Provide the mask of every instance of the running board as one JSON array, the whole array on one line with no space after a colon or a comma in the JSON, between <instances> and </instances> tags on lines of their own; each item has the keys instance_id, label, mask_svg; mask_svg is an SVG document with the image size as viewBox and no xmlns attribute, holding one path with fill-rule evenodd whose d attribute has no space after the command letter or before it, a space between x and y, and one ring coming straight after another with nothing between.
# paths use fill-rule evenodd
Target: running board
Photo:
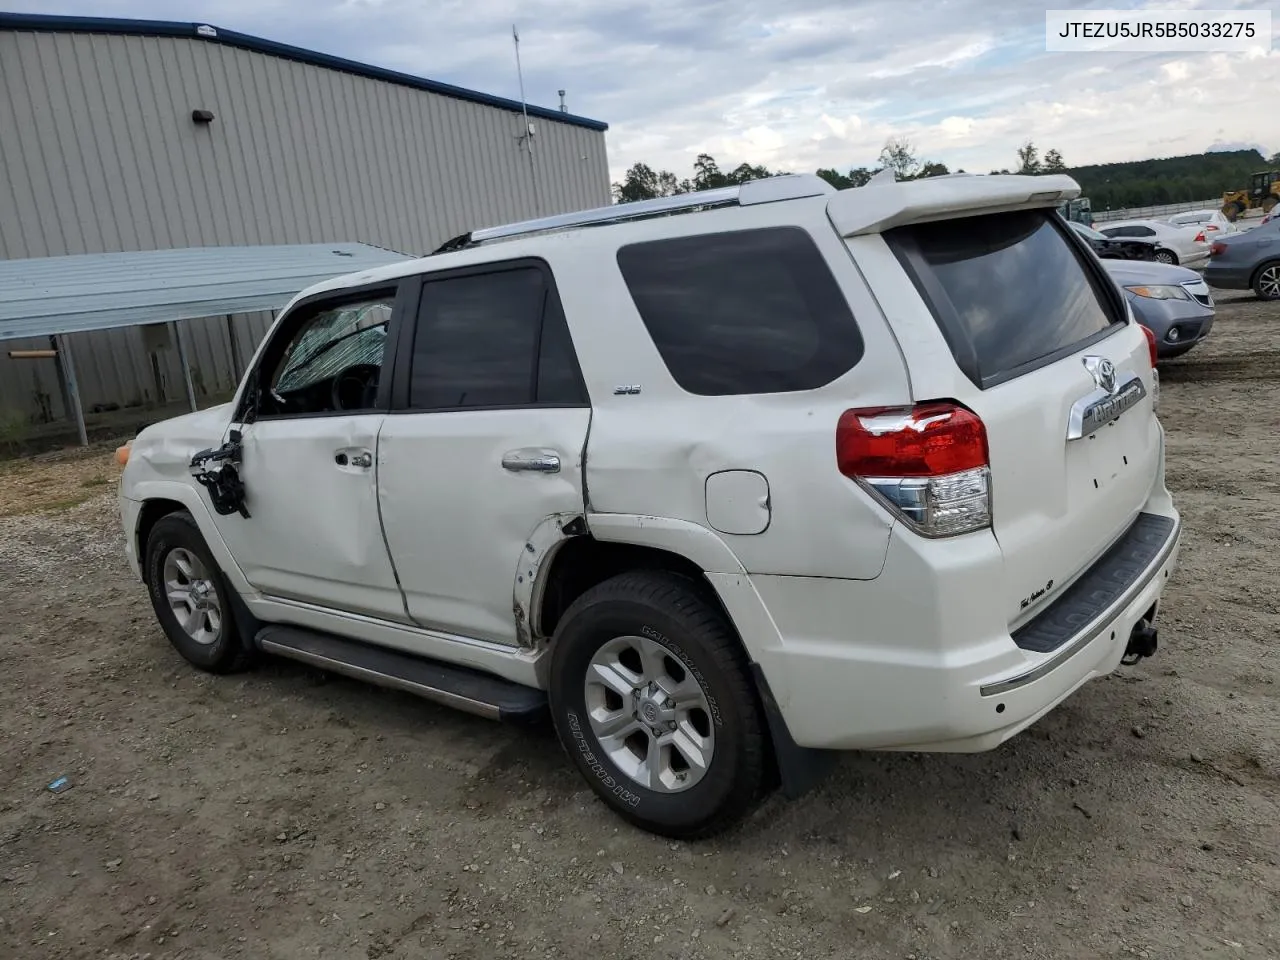
<instances>
[{"instance_id":1,"label":"running board","mask_svg":"<svg viewBox=\"0 0 1280 960\"><path fill-rule=\"evenodd\" d=\"M546 711L547 699L545 692L469 668L426 659L298 627L271 625L260 629L255 636L256 645L266 652L377 685L406 692L440 704L494 720L528 719Z\"/></svg>"}]
</instances>

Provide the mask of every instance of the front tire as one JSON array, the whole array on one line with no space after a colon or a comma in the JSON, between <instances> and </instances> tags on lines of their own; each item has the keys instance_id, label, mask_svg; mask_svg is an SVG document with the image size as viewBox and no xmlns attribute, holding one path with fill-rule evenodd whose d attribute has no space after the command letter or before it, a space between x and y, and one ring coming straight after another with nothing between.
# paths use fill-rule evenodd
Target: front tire
<instances>
[{"instance_id":1,"label":"front tire","mask_svg":"<svg viewBox=\"0 0 1280 960\"><path fill-rule=\"evenodd\" d=\"M619 575L587 591L567 609L554 635L548 697L556 730L573 763L603 801L626 820L650 832L677 839L700 839L729 829L749 813L766 791L769 747L764 719L742 647L722 612L691 580L662 571L636 571Z\"/></svg>"},{"instance_id":2,"label":"front tire","mask_svg":"<svg viewBox=\"0 0 1280 960\"><path fill-rule=\"evenodd\" d=\"M157 619L170 642L183 658L199 669L214 673L229 673L245 668L251 658L240 634L231 605L231 588L223 576L192 516L184 510L166 515L157 521L148 535L145 554L144 577Z\"/></svg>"}]
</instances>

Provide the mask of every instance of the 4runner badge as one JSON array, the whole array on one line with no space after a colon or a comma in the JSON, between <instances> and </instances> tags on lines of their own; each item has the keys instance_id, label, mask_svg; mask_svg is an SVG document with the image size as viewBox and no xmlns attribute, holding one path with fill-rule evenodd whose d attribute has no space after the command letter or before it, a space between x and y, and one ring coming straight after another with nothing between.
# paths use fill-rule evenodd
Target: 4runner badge
<instances>
[{"instance_id":1,"label":"4runner badge","mask_svg":"<svg viewBox=\"0 0 1280 960\"><path fill-rule=\"evenodd\" d=\"M1096 389L1075 402L1070 410L1066 439L1070 441L1089 436L1116 420L1123 414L1143 400L1148 394L1141 377L1137 373L1129 372L1123 381L1118 381L1116 368L1111 361L1103 357L1087 356L1081 361L1095 382Z\"/></svg>"}]
</instances>

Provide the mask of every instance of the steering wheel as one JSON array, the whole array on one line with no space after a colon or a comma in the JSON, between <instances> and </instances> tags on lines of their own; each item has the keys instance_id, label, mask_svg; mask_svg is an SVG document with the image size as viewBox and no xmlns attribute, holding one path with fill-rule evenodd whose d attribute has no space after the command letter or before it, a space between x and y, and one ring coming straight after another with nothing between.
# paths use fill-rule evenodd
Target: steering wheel
<instances>
[{"instance_id":1,"label":"steering wheel","mask_svg":"<svg viewBox=\"0 0 1280 960\"><path fill-rule=\"evenodd\" d=\"M334 377L331 390L331 400L334 410L355 410L372 408L375 404L381 371L379 365L367 363L357 363L343 370Z\"/></svg>"}]
</instances>

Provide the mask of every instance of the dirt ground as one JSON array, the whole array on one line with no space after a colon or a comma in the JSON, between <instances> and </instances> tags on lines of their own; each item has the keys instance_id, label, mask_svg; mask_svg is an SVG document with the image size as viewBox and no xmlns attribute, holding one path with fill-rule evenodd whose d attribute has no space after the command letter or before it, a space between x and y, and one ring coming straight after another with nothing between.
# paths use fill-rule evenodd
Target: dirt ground
<instances>
[{"instance_id":1,"label":"dirt ground","mask_svg":"<svg viewBox=\"0 0 1280 960\"><path fill-rule=\"evenodd\" d=\"M996 751L976 756L848 755L825 786L796 803L775 798L736 833L700 845L675 844L629 829L602 808L570 769L549 730L506 727L280 661L234 678L211 678L186 667L166 643L121 556L109 448L0 466L0 958L478 958L856 957L861 958L1280 957L1280 754L1276 640L1280 619L1280 305L1224 293L1213 335L1186 359L1163 364L1162 416L1169 432L1169 479L1187 523L1181 564L1163 612L1158 656L1089 685L1039 724ZM63 775L71 788L55 795L46 785Z\"/></svg>"}]
</instances>

